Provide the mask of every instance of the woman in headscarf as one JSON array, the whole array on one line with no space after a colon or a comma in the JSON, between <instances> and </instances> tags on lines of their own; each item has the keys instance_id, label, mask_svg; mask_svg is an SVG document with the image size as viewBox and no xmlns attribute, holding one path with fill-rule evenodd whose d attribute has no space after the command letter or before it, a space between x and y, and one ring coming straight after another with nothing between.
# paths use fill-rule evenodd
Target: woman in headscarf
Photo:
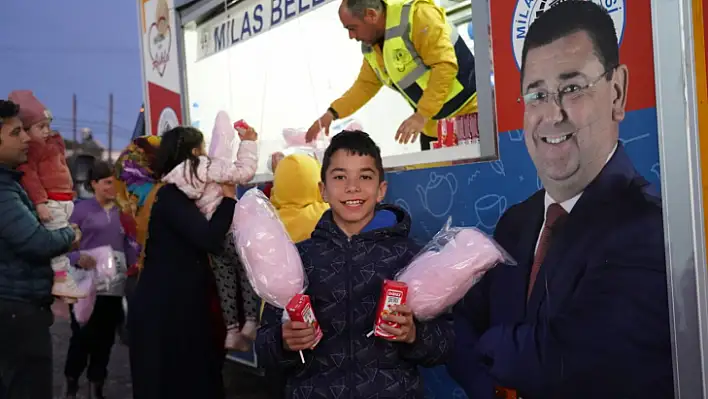
<instances>
[{"instance_id":1,"label":"woman in headscarf","mask_svg":"<svg viewBox=\"0 0 708 399\"><path fill-rule=\"evenodd\" d=\"M148 224L151 208L155 199L155 195L160 186L159 181L154 170L156 155L161 143L161 136L144 136L134 139L120 155L115 166L116 201L124 213L132 215L135 220L134 225L128 229L135 231L137 242L142 246L143 251L136 265L141 270Z\"/></svg>"},{"instance_id":2,"label":"woman in headscarf","mask_svg":"<svg viewBox=\"0 0 708 399\"><path fill-rule=\"evenodd\" d=\"M124 311L128 311L128 301L137 286L138 274L142 270L149 218L156 194L161 185L154 171L154 167L157 153L161 140L161 136L142 136L134 139L120 154L115 164L115 180L116 202L121 210L120 217L121 224L126 234L138 243L141 249L138 258L134 264L129 264L128 277L125 287L125 298L123 304ZM126 325L124 322L118 332L122 344L129 344L129 336Z\"/></svg>"},{"instance_id":3,"label":"woman in headscarf","mask_svg":"<svg viewBox=\"0 0 708 399\"><path fill-rule=\"evenodd\" d=\"M222 185L224 197L209 221L191 199L173 184L164 184L157 191L151 212L145 251L144 265L128 314L128 326L130 333L130 352L134 399L156 399L189 398L220 399L224 397L221 371L224 359L225 326L220 312L214 312L216 285L208 255L220 252L233 218L235 203L235 186ZM191 127L178 127L164 133L155 164L156 175L161 178L184 161L189 162L195 170L204 151L204 139L201 132Z\"/></svg>"}]
</instances>

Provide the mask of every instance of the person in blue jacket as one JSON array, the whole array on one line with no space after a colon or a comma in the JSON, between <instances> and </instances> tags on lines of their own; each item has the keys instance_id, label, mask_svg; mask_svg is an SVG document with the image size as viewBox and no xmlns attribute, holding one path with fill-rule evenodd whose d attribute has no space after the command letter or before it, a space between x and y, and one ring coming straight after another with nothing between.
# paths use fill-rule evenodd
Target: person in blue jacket
<instances>
[{"instance_id":1,"label":"person in blue jacket","mask_svg":"<svg viewBox=\"0 0 708 399\"><path fill-rule=\"evenodd\" d=\"M592 1L570 0L558 3L541 14L529 28L522 51L521 83L524 106L524 135L528 152L536 167L544 188L503 213L493 236L519 264L514 267L502 264L491 270L467 295L456 310L456 320L459 340L454 351L456 360L447 367L474 399L491 399L496 385L497 397L533 399L599 399L673 399L673 372L661 199L655 188L637 172L619 139L620 122L625 118L629 69L621 63L615 26L608 10Z\"/></svg>"},{"instance_id":2,"label":"person in blue jacket","mask_svg":"<svg viewBox=\"0 0 708 399\"><path fill-rule=\"evenodd\" d=\"M309 282L306 294L310 296L315 314L325 336L312 350L315 337L313 329L307 324L281 320L283 312L267 305L256 343L258 359L265 367L280 371L286 378L285 398L330 399L387 398L416 399L423 397L423 384L417 366L429 367L443 364L447 360L454 336L451 316L445 315L428 322L416 321L406 305L396 308L397 314L388 320L400 323L400 328L385 327L394 337L386 339L366 335L373 329L380 294L384 279L393 279L397 272L408 264L419 248L408 236L411 222L409 215L399 207L379 204L385 196L386 188L380 150L367 133L359 131L345 131L333 137L324 155L320 186L323 197L332 208L322 216L310 239L297 244ZM304 353L304 365L298 353L301 349Z\"/></svg>"},{"instance_id":3,"label":"person in blue jacket","mask_svg":"<svg viewBox=\"0 0 708 399\"><path fill-rule=\"evenodd\" d=\"M27 152L30 139L19 118L20 108L11 101L0 100L0 216L0 298L0 399L51 398L53 389L52 338L50 328L54 320L50 307L53 301L52 286L54 275L50 262L52 258L67 252L77 245L81 237L79 229L75 226L49 231L40 222L35 206L19 182L23 174L16 168L27 161Z\"/></svg>"}]
</instances>

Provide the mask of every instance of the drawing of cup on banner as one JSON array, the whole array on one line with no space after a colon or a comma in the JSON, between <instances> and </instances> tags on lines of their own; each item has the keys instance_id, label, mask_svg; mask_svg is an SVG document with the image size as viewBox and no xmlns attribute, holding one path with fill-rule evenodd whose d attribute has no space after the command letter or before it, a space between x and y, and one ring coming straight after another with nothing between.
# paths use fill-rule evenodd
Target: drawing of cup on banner
<instances>
[{"instance_id":1,"label":"drawing of cup on banner","mask_svg":"<svg viewBox=\"0 0 708 399\"><path fill-rule=\"evenodd\" d=\"M429 181L425 187L418 184L416 188L423 206L433 217L443 217L448 215L452 208L454 203L454 197L457 192L458 187L458 183L454 174L448 173L444 175L431 172L429 177ZM440 206L431 207L431 202ZM434 197L436 200L431 201Z\"/></svg>"},{"instance_id":2,"label":"drawing of cup on banner","mask_svg":"<svg viewBox=\"0 0 708 399\"><path fill-rule=\"evenodd\" d=\"M148 46L153 68L161 77L164 76L165 70L170 58L170 54L172 41L171 28L169 22L169 8L166 0L158 0L157 3L155 20L151 25L148 34Z\"/></svg>"},{"instance_id":3,"label":"drawing of cup on banner","mask_svg":"<svg viewBox=\"0 0 708 399\"><path fill-rule=\"evenodd\" d=\"M507 201L506 197L495 194L488 194L476 200L475 202L474 209L478 219L477 227L483 227L487 229L494 229L497 223L506 209L507 207Z\"/></svg>"}]
</instances>

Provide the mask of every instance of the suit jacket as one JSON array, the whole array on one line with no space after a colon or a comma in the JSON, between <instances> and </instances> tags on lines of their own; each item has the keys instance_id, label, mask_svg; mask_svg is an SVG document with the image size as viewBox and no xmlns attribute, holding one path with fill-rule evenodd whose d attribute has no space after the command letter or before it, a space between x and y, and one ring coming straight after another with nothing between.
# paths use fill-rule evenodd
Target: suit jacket
<instances>
[{"instance_id":1,"label":"suit jacket","mask_svg":"<svg viewBox=\"0 0 708 399\"><path fill-rule=\"evenodd\" d=\"M527 289L532 262L545 211L543 189L505 212L495 231L495 239L518 261L518 266L500 265L490 271L457 307L458 330L471 329L466 345L462 343L456 355L467 356L467 370L481 369L483 375L467 375L452 363L452 373L475 399L492 393L491 383L515 389L523 399L580 398L673 398L672 363L663 227L660 197L636 171L621 145L600 174L586 189L563 224L554 230L554 236L528 302ZM469 358L478 363L469 366Z\"/></svg>"}]
</instances>

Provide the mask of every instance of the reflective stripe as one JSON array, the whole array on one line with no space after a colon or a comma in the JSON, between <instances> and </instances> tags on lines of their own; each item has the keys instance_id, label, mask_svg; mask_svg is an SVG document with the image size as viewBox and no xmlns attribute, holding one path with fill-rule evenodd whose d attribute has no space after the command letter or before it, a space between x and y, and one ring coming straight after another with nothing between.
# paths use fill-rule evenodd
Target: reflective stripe
<instances>
[{"instance_id":1,"label":"reflective stripe","mask_svg":"<svg viewBox=\"0 0 708 399\"><path fill-rule=\"evenodd\" d=\"M423 76L427 71L428 73L429 68L423 64L417 61L417 67L403 78L397 82L397 86L398 86L403 90L405 90L412 85L416 84L417 80Z\"/></svg>"},{"instance_id":2,"label":"reflective stripe","mask_svg":"<svg viewBox=\"0 0 708 399\"><path fill-rule=\"evenodd\" d=\"M374 57L374 63L378 63L377 62L375 58L375 55L371 54L375 52L372 46L362 43L361 47L362 53L364 53L365 57L368 56ZM372 67L379 81L385 84L390 86L391 84L391 80L390 78L386 79L382 76L380 71L379 68L376 68Z\"/></svg>"},{"instance_id":3,"label":"reflective stripe","mask_svg":"<svg viewBox=\"0 0 708 399\"><path fill-rule=\"evenodd\" d=\"M391 28L386 31L386 38L387 40L394 37L400 37L405 45L406 49L412 57L412 61L416 63L417 67L396 83L399 88L405 91L407 88L416 83L416 81L424 75L430 68L424 64L422 59L416 50L414 45L410 39L411 35L409 19L412 8L412 2L409 2L402 7L400 22L398 26ZM412 101L417 102L417 100Z\"/></svg>"},{"instance_id":4,"label":"reflective stripe","mask_svg":"<svg viewBox=\"0 0 708 399\"><path fill-rule=\"evenodd\" d=\"M386 29L385 35L385 39L388 39L398 37L402 37L407 38L407 32L409 25L409 20L410 14L412 7L412 2L408 2L402 6L400 20L399 25Z\"/></svg>"}]
</instances>

